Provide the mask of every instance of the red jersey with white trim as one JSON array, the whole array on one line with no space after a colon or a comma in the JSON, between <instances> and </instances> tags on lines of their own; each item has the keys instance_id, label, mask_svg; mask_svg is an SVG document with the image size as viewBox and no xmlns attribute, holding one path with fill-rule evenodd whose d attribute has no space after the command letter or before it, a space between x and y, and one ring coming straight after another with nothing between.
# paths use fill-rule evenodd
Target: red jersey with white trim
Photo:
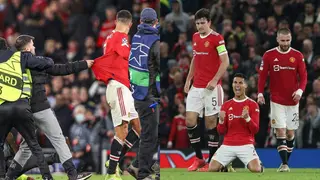
<instances>
[{"instance_id":1,"label":"red jersey with white trim","mask_svg":"<svg viewBox=\"0 0 320 180\"><path fill-rule=\"evenodd\" d=\"M97 80L103 81L104 83L108 84L108 81L112 79L117 81L121 83L130 88L129 72L128 67L128 60L130 52L130 46L128 40L128 35L121 32L113 31L106 39L104 45L103 44L104 50L104 55L100 57L95 59L92 68L93 71Z\"/></svg>"},{"instance_id":2,"label":"red jersey with white trim","mask_svg":"<svg viewBox=\"0 0 320 180\"><path fill-rule=\"evenodd\" d=\"M222 105L221 110L227 112L223 124L218 123L217 129L220 134L225 134L223 144L231 146L238 146L250 144L254 144L255 141L254 136L258 132L259 128L259 108L258 103L247 97L243 100L239 100L233 99L227 101ZM248 123L242 116L242 112L244 109L248 109L251 120Z\"/></svg>"},{"instance_id":3,"label":"red jersey with white trim","mask_svg":"<svg viewBox=\"0 0 320 180\"><path fill-rule=\"evenodd\" d=\"M221 62L219 55L227 53L223 36L216 32L213 31L203 38L198 32L193 35L193 61L194 69L193 86L197 88L204 88L207 86L208 82L212 80L216 74L220 66ZM220 79L218 83L219 84L221 83Z\"/></svg>"},{"instance_id":4,"label":"red jersey with white trim","mask_svg":"<svg viewBox=\"0 0 320 180\"><path fill-rule=\"evenodd\" d=\"M179 149L189 148L189 139L186 124L186 117L182 115L178 115L174 117L172 121L170 133L169 137L169 141L175 142L173 143L175 144L174 148Z\"/></svg>"},{"instance_id":5,"label":"red jersey with white trim","mask_svg":"<svg viewBox=\"0 0 320 180\"><path fill-rule=\"evenodd\" d=\"M292 95L296 90L300 89L304 92L307 82L307 73L305 64L303 54L297 50L291 48L286 52L281 52L278 48L279 47L268 50L264 55L261 64L259 74L258 89L258 93L263 93L265 85L268 75L270 76L270 89L271 101L282 105L286 105L290 106L295 105L299 102L294 102Z\"/></svg>"}]
</instances>

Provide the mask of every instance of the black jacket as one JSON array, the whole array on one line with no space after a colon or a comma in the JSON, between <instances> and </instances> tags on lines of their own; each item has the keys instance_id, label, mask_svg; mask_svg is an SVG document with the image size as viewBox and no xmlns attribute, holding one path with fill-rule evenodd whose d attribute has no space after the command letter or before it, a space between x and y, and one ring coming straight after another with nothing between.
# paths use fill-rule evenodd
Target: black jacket
<instances>
[{"instance_id":1,"label":"black jacket","mask_svg":"<svg viewBox=\"0 0 320 180\"><path fill-rule=\"evenodd\" d=\"M161 42L157 41L151 46L150 50L148 58L149 58L148 61L149 77L150 87L149 85L148 97L155 98L159 98L160 96L161 95L157 92L156 83L156 75L160 75L160 43Z\"/></svg>"},{"instance_id":2,"label":"black jacket","mask_svg":"<svg viewBox=\"0 0 320 180\"><path fill-rule=\"evenodd\" d=\"M32 78L33 84L32 90L31 105L32 112L34 113L50 108L50 105L47 99L45 89L45 85L47 81L48 75L59 76L63 75L67 75L79 72L83 70L88 69L87 63L84 59L83 61L77 61L72 63L60 64L55 64L50 68L43 71L31 71Z\"/></svg>"},{"instance_id":3,"label":"black jacket","mask_svg":"<svg viewBox=\"0 0 320 180\"><path fill-rule=\"evenodd\" d=\"M50 58L38 56L35 56L28 52L22 52L21 55L21 69L24 74L27 67L28 69L42 71L47 69L53 66L54 64L53 60ZM15 52L10 50L0 50L0 63L7 61Z\"/></svg>"}]
</instances>

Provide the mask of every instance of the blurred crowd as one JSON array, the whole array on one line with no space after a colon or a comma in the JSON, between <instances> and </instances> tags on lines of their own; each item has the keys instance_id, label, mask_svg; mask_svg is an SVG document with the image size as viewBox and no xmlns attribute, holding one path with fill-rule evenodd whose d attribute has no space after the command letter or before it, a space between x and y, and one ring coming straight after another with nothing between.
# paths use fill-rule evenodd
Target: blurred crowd
<instances>
[{"instance_id":1,"label":"blurred crowd","mask_svg":"<svg viewBox=\"0 0 320 180\"><path fill-rule=\"evenodd\" d=\"M159 130L162 148L185 148L190 147L185 123L185 109L186 95L183 90L192 56L192 35L197 31L194 22L194 13L201 8L209 8L212 15L212 28L224 37L230 60L230 66L222 78L225 100L232 98L233 94L231 84L233 75L238 72L244 73L248 79L247 97L257 100L257 89L258 71L264 52L277 46L276 33L278 28L286 27L292 30L292 41L291 46L303 53L308 73L308 83L300 104L300 126L296 134L297 140L295 145L299 148L320 148L320 142L320 29L320 1L314 0L203 0L196 1L192 0L161 0L161 86L162 90L160 123ZM276 140L269 123L270 103L261 106L260 130L256 137L256 147L276 147ZM264 97L269 101L269 94L267 89ZM200 124L205 132L203 120L199 120ZM205 140L202 147L206 146ZM204 134L202 138L206 139Z\"/></svg>"},{"instance_id":2,"label":"blurred crowd","mask_svg":"<svg viewBox=\"0 0 320 180\"><path fill-rule=\"evenodd\" d=\"M102 46L104 41L107 36L115 27L115 21L116 13L122 9L126 9L133 13L133 25L130 32L130 37L136 32L141 10L146 7L158 8L159 4L154 0L0 0L0 36L6 38L10 46L13 47L16 37L22 34L27 34L35 37L34 41L37 55L41 55L50 57L54 60L56 64L60 64L82 60L94 59L102 55ZM105 149L109 150L114 135L113 126L110 113L110 109L107 104L105 95L106 87L103 83L94 80L92 71L89 69L76 74L60 77L49 77L46 86L46 91L50 104L56 115L62 128L64 135L70 137L73 153L73 157L79 159L87 171L100 171L101 150ZM39 136L39 141L42 147L48 148L52 147L50 143L42 132L38 132ZM17 136L17 144L22 137Z\"/></svg>"}]
</instances>

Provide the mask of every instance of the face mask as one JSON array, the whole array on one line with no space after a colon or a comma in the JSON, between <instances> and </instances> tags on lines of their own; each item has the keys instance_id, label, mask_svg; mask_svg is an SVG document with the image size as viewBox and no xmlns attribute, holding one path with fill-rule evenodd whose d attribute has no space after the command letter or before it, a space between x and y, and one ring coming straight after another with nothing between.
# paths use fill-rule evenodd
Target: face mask
<instances>
[{"instance_id":1,"label":"face mask","mask_svg":"<svg viewBox=\"0 0 320 180\"><path fill-rule=\"evenodd\" d=\"M75 117L76 122L80 124L85 120L85 118L84 114L77 114Z\"/></svg>"},{"instance_id":2,"label":"face mask","mask_svg":"<svg viewBox=\"0 0 320 180\"><path fill-rule=\"evenodd\" d=\"M188 52L192 52L192 50L193 50L191 45L189 45L186 47Z\"/></svg>"}]
</instances>

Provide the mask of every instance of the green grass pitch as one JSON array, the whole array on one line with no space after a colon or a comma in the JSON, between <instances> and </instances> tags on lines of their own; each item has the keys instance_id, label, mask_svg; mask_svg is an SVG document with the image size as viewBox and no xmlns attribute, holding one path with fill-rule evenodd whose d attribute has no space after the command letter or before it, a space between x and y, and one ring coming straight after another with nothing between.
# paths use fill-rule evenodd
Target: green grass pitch
<instances>
[{"instance_id":1,"label":"green grass pitch","mask_svg":"<svg viewBox=\"0 0 320 180\"><path fill-rule=\"evenodd\" d=\"M285 173L276 172L277 169L265 169L265 173L251 173L245 169L236 169L237 172L233 173L226 173L220 172L216 173L202 172L187 172L186 169L161 169L161 180L212 180L210 179L219 180L320 180L320 169L291 169L291 172ZM54 175L54 180L68 180L67 176L63 175ZM89 179L94 180L104 180L105 176L99 175L94 175ZM123 175L122 178L124 180L134 180L134 178L129 175ZM39 180L42 178L38 175L34 175L36 176L30 175L35 178Z\"/></svg>"},{"instance_id":2,"label":"green grass pitch","mask_svg":"<svg viewBox=\"0 0 320 180\"><path fill-rule=\"evenodd\" d=\"M210 179L219 180L316 180L320 179L320 169L291 169L291 172L285 173L276 172L278 169L265 169L265 173L252 173L245 169L234 169L238 172L231 173L219 172L214 173L212 172L187 172L186 169L161 169L161 179L166 180L204 180L212 180Z\"/></svg>"}]
</instances>

